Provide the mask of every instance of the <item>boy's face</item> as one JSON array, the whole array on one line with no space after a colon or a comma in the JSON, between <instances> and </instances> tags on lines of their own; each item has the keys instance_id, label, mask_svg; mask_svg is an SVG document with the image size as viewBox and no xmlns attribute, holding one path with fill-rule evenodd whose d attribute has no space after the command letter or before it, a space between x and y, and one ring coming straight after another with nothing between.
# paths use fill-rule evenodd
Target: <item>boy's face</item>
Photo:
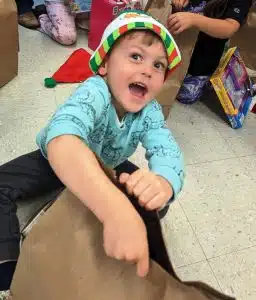
<instances>
[{"instance_id":1,"label":"boy's face","mask_svg":"<svg viewBox=\"0 0 256 300\"><path fill-rule=\"evenodd\" d=\"M122 38L113 49L103 65L99 70L99 74L106 78L113 97L113 102L119 116L121 119L126 112L138 112L150 101L157 95L164 83L168 63L166 51L160 39L159 39L144 31L145 32L135 32Z\"/></svg>"}]
</instances>

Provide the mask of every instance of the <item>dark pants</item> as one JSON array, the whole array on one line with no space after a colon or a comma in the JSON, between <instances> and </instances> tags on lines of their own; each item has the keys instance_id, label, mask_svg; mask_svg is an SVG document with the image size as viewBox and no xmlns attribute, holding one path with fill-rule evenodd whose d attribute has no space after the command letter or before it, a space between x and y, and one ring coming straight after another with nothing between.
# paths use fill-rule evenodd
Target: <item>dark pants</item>
<instances>
[{"instance_id":1,"label":"dark pants","mask_svg":"<svg viewBox=\"0 0 256 300\"><path fill-rule=\"evenodd\" d=\"M7 260L16 260L19 255L20 229L18 219L16 214L17 210L16 202L21 200L46 194L55 190L59 190L64 187L61 181L57 177L51 168L48 161L44 158L39 150L22 156L0 166L0 261ZM124 172L128 173L132 173L139 168L127 160L116 168L117 176ZM132 202L139 213L145 219L151 214L140 207L137 200L132 197L127 195ZM163 217L167 211L167 209L161 212L161 217ZM119 187L125 191L123 187Z\"/></svg>"},{"instance_id":2,"label":"dark pants","mask_svg":"<svg viewBox=\"0 0 256 300\"><path fill-rule=\"evenodd\" d=\"M200 32L191 58L190 63L188 70L188 74L195 76L211 76L215 71L218 66L224 50L225 49L225 45L228 40L226 39L220 39L212 37L202 32Z\"/></svg>"},{"instance_id":3,"label":"dark pants","mask_svg":"<svg viewBox=\"0 0 256 300\"><path fill-rule=\"evenodd\" d=\"M32 11L32 8L34 4L33 0L16 0L17 10L18 8L18 13L19 15Z\"/></svg>"}]
</instances>

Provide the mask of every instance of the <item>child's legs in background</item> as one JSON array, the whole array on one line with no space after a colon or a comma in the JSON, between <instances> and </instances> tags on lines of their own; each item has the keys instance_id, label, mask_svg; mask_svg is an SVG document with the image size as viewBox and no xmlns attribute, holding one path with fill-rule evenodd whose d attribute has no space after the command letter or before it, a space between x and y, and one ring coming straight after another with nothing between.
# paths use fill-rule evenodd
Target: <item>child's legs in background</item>
<instances>
[{"instance_id":1,"label":"child's legs in background","mask_svg":"<svg viewBox=\"0 0 256 300\"><path fill-rule=\"evenodd\" d=\"M40 31L48 35L53 39L61 44L66 45L70 45L76 43L77 35L74 16L71 12L70 7L64 4L64 0L60 1L45 1L46 11L47 9L47 15L43 14L39 16L39 20L41 27Z\"/></svg>"},{"instance_id":2,"label":"child's legs in background","mask_svg":"<svg viewBox=\"0 0 256 300\"><path fill-rule=\"evenodd\" d=\"M24 199L39 196L49 192L63 188L63 185L52 170L47 160L42 156L41 152L38 150L31 153L24 155L5 164L0 167L0 290L7 290L9 288L19 254L20 230L18 219L16 214L17 210L16 201Z\"/></svg>"},{"instance_id":3,"label":"child's legs in background","mask_svg":"<svg viewBox=\"0 0 256 300\"><path fill-rule=\"evenodd\" d=\"M34 4L33 0L16 0L17 7L18 11L18 14L21 15L32 11L33 4Z\"/></svg>"},{"instance_id":4,"label":"child's legs in background","mask_svg":"<svg viewBox=\"0 0 256 300\"><path fill-rule=\"evenodd\" d=\"M196 102L202 96L204 89L206 85L209 81L210 76L214 73L218 66L224 50L227 39L220 39L214 38L202 32L200 32L191 58L187 76L185 78L177 96L177 100L185 104L192 104Z\"/></svg>"}]
</instances>

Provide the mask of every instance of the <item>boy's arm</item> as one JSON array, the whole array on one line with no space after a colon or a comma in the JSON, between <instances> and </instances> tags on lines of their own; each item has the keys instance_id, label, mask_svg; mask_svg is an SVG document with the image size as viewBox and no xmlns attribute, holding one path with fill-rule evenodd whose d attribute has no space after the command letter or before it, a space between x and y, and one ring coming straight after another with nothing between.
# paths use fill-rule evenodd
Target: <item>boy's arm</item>
<instances>
[{"instance_id":1,"label":"boy's arm","mask_svg":"<svg viewBox=\"0 0 256 300\"><path fill-rule=\"evenodd\" d=\"M48 160L53 169L62 182L91 210L92 210L99 220L103 223L108 219L117 214L122 214L123 211L129 211L133 209L133 207L122 192L116 187L112 183L102 169L94 153L78 138L72 135L63 135L52 140L48 145Z\"/></svg>"},{"instance_id":2,"label":"boy's arm","mask_svg":"<svg viewBox=\"0 0 256 300\"><path fill-rule=\"evenodd\" d=\"M175 198L182 188L184 181L184 167L183 156L180 149L170 131L166 126L161 108L161 106L154 100L154 109L148 112L145 118L147 124L147 128L141 138L141 142L146 151L146 159L148 160L149 168L153 173L160 176L170 184L173 190L173 195L172 199Z\"/></svg>"},{"instance_id":3,"label":"boy's arm","mask_svg":"<svg viewBox=\"0 0 256 300\"><path fill-rule=\"evenodd\" d=\"M176 12L178 13L171 14L168 18L168 28L172 34L178 34L186 30L191 27L195 27L199 30L213 37L218 38L224 39L232 37L234 33L238 31L240 27L239 22L231 18L223 19L225 20L210 18L202 15L189 12Z\"/></svg>"},{"instance_id":4,"label":"boy's arm","mask_svg":"<svg viewBox=\"0 0 256 300\"><path fill-rule=\"evenodd\" d=\"M48 153L48 158L51 166L59 178L97 217L104 224L104 246L106 254L117 259L132 261L137 263L137 275L144 276L147 274L149 266L149 259L147 237L145 226L142 220L125 195L110 181L101 168L97 159L91 151L78 137L71 135L65 135L57 137L50 141L47 147Z\"/></svg>"}]
</instances>

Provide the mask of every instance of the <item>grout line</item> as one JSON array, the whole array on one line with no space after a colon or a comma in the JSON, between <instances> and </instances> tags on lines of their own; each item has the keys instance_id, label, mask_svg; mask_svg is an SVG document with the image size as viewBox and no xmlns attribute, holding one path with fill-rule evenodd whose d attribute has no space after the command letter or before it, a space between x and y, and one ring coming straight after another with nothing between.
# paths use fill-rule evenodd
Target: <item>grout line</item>
<instances>
[{"instance_id":1,"label":"grout line","mask_svg":"<svg viewBox=\"0 0 256 300\"><path fill-rule=\"evenodd\" d=\"M248 249L254 248L256 247L256 243L255 245L253 245L243 248L237 249L239 250L232 251L225 253L215 256L208 258L206 259L209 261L213 259L228 255L230 254L237 253L241 252Z\"/></svg>"},{"instance_id":2,"label":"grout line","mask_svg":"<svg viewBox=\"0 0 256 300\"><path fill-rule=\"evenodd\" d=\"M256 153L252 154L244 155L238 155L237 158L241 158L252 157L256 157Z\"/></svg>"},{"instance_id":3,"label":"grout line","mask_svg":"<svg viewBox=\"0 0 256 300\"><path fill-rule=\"evenodd\" d=\"M253 248L255 248L256 246L256 245L252 245L252 246L247 247L239 249L239 250L229 252L215 256L214 256L210 258L206 258L205 260L201 260L194 262L182 265L176 266L177 269L182 268L189 266L195 265L203 262L208 262L210 265L210 261L213 259L228 255L230 254L242 252L242 251L247 250Z\"/></svg>"},{"instance_id":4,"label":"grout line","mask_svg":"<svg viewBox=\"0 0 256 300\"><path fill-rule=\"evenodd\" d=\"M176 266L177 269L189 266L195 265L203 262L207 262L207 259L203 260L202 260L195 262L194 262L187 264Z\"/></svg>"},{"instance_id":5,"label":"grout line","mask_svg":"<svg viewBox=\"0 0 256 300\"><path fill-rule=\"evenodd\" d=\"M234 156L227 158L212 160L199 162L191 163L187 163L186 166L191 166L205 164L215 162L224 161L231 160L235 158L241 158L252 157L256 157L256 153L253 154L243 155Z\"/></svg>"},{"instance_id":6,"label":"grout line","mask_svg":"<svg viewBox=\"0 0 256 300\"><path fill-rule=\"evenodd\" d=\"M215 162L224 161L231 160L235 158L240 158L236 156L233 156L231 157L220 159L205 161L192 163L186 164L186 166L190 166L197 165L205 164Z\"/></svg>"},{"instance_id":7,"label":"grout line","mask_svg":"<svg viewBox=\"0 0 256 300\"><path fill-rule=\"evenodd\" d=\"M220 291L222 291L223 293L223 291L219 282L208 260L205 252L203 248L195 231L185 212L185 211L180 203L179 204L183 212L184 213L187 220L187 222L188 222L197 241L205 257L205 260L210 268L211 271L219 287Z\"/></svg>"}]
</instances>

